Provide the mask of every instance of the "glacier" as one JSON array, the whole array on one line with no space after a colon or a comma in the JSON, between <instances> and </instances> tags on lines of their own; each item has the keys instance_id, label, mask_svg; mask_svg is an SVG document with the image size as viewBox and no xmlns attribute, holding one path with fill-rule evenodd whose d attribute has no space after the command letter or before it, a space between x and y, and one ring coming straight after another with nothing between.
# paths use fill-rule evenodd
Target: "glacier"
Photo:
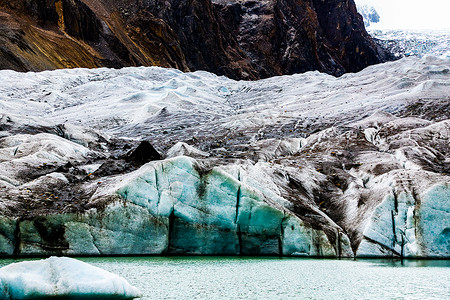
<instances>
[{"instance_id":1,"label":"glacier","mask_svg":"<svg viewBox=\"0 0 450 300\"><path fill-rule=\"evenodd\" d=\"M113 69L80 69L22 73L0 70L0 256L173 254L270 255L332 257L449 257L449 191L450 123L448 119L450 100L449 59L425 56L404 58L397 61L373 66L338 78L316 72L276 77L258 81L237 81L202 71L186 73L177 70L152 67Z\"/></svg>"},{"instance_id":2,"label":"glacier","mask_svg":"<svg viewBox=\"0 0 450 300\"><path fill-rule=\"evenodd\" d=\"M51 257L47 259L36 261L29 261L11 264L0 269L0 298L5 300L14 299L41 299L54 298L77 299L133 299L141 296L140 290L132 286L123 278L117 275L75 259L66 257Z\"/></svg>"}]
</instances>

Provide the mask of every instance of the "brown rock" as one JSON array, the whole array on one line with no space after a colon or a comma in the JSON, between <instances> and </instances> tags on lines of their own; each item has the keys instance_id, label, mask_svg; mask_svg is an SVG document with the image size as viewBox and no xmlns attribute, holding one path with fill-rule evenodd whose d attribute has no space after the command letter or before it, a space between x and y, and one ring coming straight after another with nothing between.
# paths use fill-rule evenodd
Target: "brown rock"
<instances>
[{"instance_id":1,"label":"brown rock","mask_svg":"<svg viewBox=\"0 0 450 300\"><path fill-rule=\"evenodd\" d=\"M339 76L346 72L354 72L389 58L373 41L364 29L362 18L357 12L353 1L289 0L178 0L156 1L124 0L0 0L0 68L22 71L80 67L116 67L150 65L177 68L184 71L203 70L237 79L257 79L271 76L316 70Z\"/></svg>"}]
</instances>

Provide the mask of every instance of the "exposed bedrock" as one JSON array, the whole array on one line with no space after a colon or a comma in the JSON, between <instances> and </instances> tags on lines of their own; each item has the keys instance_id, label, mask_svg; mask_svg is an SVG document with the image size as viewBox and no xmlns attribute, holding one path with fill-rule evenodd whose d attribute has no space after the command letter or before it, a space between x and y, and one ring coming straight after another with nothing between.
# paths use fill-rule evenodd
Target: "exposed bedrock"
<instances>
[{"instance_id":1,"label":"exposed bedrock","mask_svg":"<svg viewBox=\"0 0 450 300\"><path fill-rule=\"evenodd\" d=\"M257 79L271 76L316 70L339 76L346 72L354 72L374 64L390 59L390 55L376 45L364 28L362 17L357 13L354 1L319 1L271 0L260 1L240 0L149 1L95 0L44 0L36 1L14 0L0 2L0 68L24 71L36 71L60 68L89 67L159 66L177 68L184 71L205 70L236 79Z\"/></svg>"}]
</instances>

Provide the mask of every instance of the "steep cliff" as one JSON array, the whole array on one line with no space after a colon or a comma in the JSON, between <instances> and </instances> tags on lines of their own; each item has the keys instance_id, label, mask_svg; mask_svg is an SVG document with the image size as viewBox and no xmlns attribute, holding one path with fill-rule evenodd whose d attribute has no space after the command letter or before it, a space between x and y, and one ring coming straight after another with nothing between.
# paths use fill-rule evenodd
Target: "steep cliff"
<instances>
[{"instance_id":1,"label":"steep cliff","mask_svg":"<svg viewBox=\"0 0 450 300\"><path fill-rule=\"evenodd\" d=\"M357 13L354 1L323 1L273 0L258 1L240 0L145 1L98 0L43 0L35 1L19 0L7 1L1 0L0 5L0 68L24 71L31 70L35 71L60 68L89 67L159 66L176 68L185 71L205 70L237 79L255 79L278 75L317 70L335 75L361 70L369 65L384 61L389 58L372 40L365 30L361 16Z\"/></svg>"}]
</instances>

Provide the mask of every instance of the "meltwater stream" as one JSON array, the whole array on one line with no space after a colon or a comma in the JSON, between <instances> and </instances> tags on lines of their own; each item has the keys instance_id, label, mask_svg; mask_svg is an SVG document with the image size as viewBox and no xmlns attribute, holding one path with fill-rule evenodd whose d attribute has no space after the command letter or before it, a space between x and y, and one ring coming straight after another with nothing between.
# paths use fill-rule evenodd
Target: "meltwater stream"
<instances>
[{"instance_id":1,"label":"meltwater stream","mask_svg":"<svg viewBox=\"0 0 450 300\"><path fill-rule=\"evenodd\" d=\"M257 257L108 257L106 258L79 258L81 260L122 276L142 291L144 295L143 299L450 299L450 261L408 261L376 260L340 260ZM0 268L13 260L0 260Z\"/></svg>"}]
</instances>

